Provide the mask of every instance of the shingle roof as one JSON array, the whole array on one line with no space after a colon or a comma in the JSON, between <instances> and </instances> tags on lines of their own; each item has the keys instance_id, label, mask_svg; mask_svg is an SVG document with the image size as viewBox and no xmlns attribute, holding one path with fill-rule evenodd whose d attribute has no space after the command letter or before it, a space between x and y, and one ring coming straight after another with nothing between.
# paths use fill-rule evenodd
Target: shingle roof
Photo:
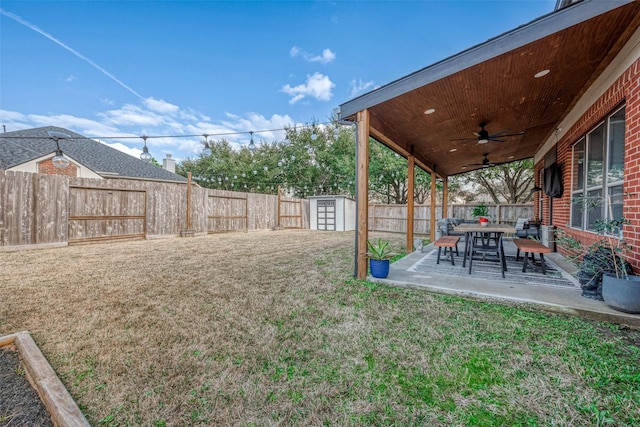
<instances>
[{"instance_id":1,"label":"shingle roof","mask_svg":"<svg viewBox=\"0 0 640 427\"><path fill-rule=\"evenodd\" d=\"M62 151L65 155L96 173L102 176L112 178L116 177L146 179L163 181L186 182L186 178L138 159L94 140L63 128L48 126L49 127L36 128L10 132L0 133L0 169L8 169L44 156L54 153L56 149L56 145L46 132L51 131L61 132L70 135L71 139L60 139L59 144Z\"/></svg>"}]
</instances>

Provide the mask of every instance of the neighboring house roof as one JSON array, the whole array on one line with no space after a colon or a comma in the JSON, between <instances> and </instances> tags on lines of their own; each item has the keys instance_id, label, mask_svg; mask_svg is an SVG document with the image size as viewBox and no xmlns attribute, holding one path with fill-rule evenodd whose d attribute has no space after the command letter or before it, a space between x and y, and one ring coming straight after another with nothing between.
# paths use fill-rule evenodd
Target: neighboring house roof
<instances>
[{"instance_id":1,"label":"neighboring house roof","mask_svg":"<svg viewBox=\"0 0 640 427\"><path fill-rule=\"evenodd\" d=\"M55 131L70 135L70 139L60 139L59 144L63 154L99 175L105 178L128 178L178 182L187 182L186 178L141 160L96 141L63 128L48 126L49 127L36 128L10 132L0 133L0 169L8 169L54 153L56 149L56 143L48 136L48 131Z\"/></svg>"}]
</instances>

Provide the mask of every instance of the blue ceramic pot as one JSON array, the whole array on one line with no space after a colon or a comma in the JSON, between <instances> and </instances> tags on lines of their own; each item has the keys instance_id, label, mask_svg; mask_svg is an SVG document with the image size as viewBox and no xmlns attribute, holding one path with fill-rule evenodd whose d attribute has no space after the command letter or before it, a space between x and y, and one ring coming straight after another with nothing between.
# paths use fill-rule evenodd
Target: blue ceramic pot
<instances>
[{"instance_id":1,"label":"blue ceramic pot","mask_svg":"<svg viewBox=\"0 0 640 427\"><path fill-rule=\"evenodd\" d=\"M376 278L385 278L389 275L389 270L390 260L382 260L370 259L370 267L371 275Z\"/></svg>"}]
</instances>

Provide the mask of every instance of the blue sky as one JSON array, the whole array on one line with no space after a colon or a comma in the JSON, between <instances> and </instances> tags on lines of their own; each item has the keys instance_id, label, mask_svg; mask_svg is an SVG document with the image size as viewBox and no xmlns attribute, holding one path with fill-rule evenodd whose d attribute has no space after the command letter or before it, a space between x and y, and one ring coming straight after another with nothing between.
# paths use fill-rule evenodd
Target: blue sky
<instances>
[{"instance_id":1,"label":"blue sky","mask_svg":"<svg viewBox=\"0 0 640 427\"><path fill-rule=\"evenodd\" d=\"M142 151L142 139L103 139L110 136L173 135L240 133L223 137L236 144L247 144L252 130L256 142L280 139L283 132L258 132L326 121L339 104L553 11L556 0L448 1L178 1L1 1L0 6L0 122L9 131L51 125L60 126L104 142L136 156ZM147 141L151 154L160 161L168 152L178 159L197 156L202 147L202 137L183 138L154 138Z\"/></svg>"}]
</instances>

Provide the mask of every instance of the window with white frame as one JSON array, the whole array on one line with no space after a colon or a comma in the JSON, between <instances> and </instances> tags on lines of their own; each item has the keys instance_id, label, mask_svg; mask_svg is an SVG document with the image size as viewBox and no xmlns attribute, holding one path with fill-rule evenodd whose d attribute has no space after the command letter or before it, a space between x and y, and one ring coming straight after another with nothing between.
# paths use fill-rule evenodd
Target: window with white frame
<instances>
[{"instance_id":1,"label":"window with white frame","mask_svg":"<svg viewBox=\"0 0 640 427\"><path fill-rule=\"evenodd\" d=\"M618 219L623 217L623 195L625 124L625 107L621 107L576 143L572 146L571 227L595 232L595 222L600 219Z\"/></svg>"}]
</instances>

